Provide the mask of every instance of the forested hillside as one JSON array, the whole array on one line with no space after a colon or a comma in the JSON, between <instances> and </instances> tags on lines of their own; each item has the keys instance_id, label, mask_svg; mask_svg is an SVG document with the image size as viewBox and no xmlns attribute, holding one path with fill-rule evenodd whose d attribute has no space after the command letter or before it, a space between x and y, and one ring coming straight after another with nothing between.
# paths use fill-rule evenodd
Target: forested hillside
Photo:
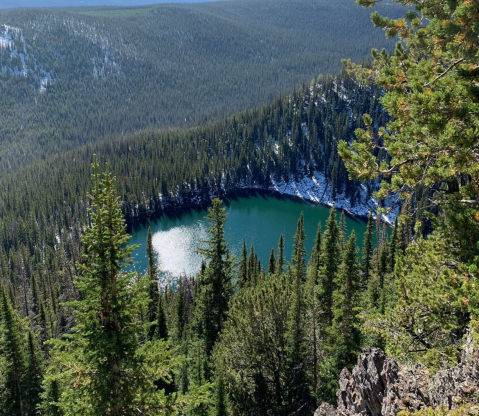
<instances>
[{"instance_id":1,"label":"forested hillside","mask_svg":"<svg viewBox=\"0 0 479 416\"><path fill-rule=\"evenodd\" d=\"M353 140L355 128L361 125L361 115L366 111L375 114L379 124L384 125L387 117L377 102L382 90L372 86L363 86L344 72L336 76L319 77L310 85L304 85L291 95L280 96L270 104L240 113L209 126L165 133L150 131L112 142L90 145L48 158L43 162L38 162L0 180L1 213L2 217L0 259L3 283L21 316L28 317L42 342L69 332L72 324L72 309L60 306L61 302L78 298L78 290L73 286L85 248L79 238L92 219L88 214L89 202L86 196L91 188L90 163L96 152L117 177L115 187L119 193L123 215L131 226L169 210L210 201L211 195L222 195L233 192L240 186L266 186L273 180L290 181L316 172L325 176L334 192L359 203L358 189L347 178L347 171L335 152L339 139Z\"/></svg>"},{"instance_id":2,"label":"forested hillside","mask_svg":"<svg viewBox=\"0 0 479 416\"><path fill-rule=\"evenodd\" d=\"M404 19L388 19L374 12L371 20L391 38L400 38L393 53L373 50L373 64L360 65L345 60L346 70L334 76L321 76L267 103L202 126L166 131L151 129L110 140L98 140L37 160L33 149L31 162L0 178L0 416L118 416L129 415L264 416L311 416L321 402L320 415L381 414L386 403L392 415L460 416L477 414L479 318L479 140L477 135L479 100L479 5L474 1L395 0L398 4L412 6ZM318 224L312 252L306 254L303 213L299 218L292 242L280 235L267 264L259 263L254 246L244 245L239 259L231 255L224 233L227 215L219 197L240 187L267 187L271 181L292 181L313 174L323 177L334 195L360 204L359 181L378 198L399 195L403 207L391 231L370 213L363 237L347 230L344 214L332 209L325 224ZM169 287L160 285L151 232L147 236L148 269L145 275L125 272L135 248L128 245L127 228L167 211L208 201L207 237L198 251L203 260L199 274L183 277ZM19 53L14 62L29 62L25 75L9 74L5 83L53 77L43 96L61 80L47 62ZM123 77L118 61L93 61L99 82ZM159 11L127 10L131 21ZM362 374L350 373L362 348L368 348L357 368ZM24 33L13 30L10 42L22 45ZM84 19L99 19L107 26L101 10ZM225 12L241 15L235 1ZM294 246L291 258L285 259L285 244ZM429 400L429 380L433 380L434 400ZM364 6L373 6L377 0L357 0ZM69 147L60 140L57 149ZM383 360L379 366L370 357Z\"/></svg>"},{"instance_id":3,"label":"forested hillside","mask_svg":"<svg viewBox=\"0 0 479 416\"><path fill-rule=\"evenodd\" d=\"M107 162L110 170L118 179L117 189L122 201L122 211L129 226L144 222L148 217L157 216L167 210L209 202L211 195L224 195L246 186L268 187L272 180L288 182L317 172L326 178L335 195L342 195L353 203L361 203L359 190L353 181L348 180L344 165L337 155L336 150L339 139L354 140L354 129L362 125L361 114L368 111L376 115L378 126L386 124L386 116L377 102L382 90L372 86L363 86L343 72L336 76L320 77L311 85L304 85L292 95L279 96L274 102L236 115L208 126L165 133L149 131L117 141L86 146L76 150L50 157L45 162L38 162L0 180L3 222L0 234L6 251L19 246L21 229L30 229L29 221L35 221L42 229L49 228L51 233L68 239L69 230L80 227L85 222L88 203L85 197L90 187L90 164L94 154L98 154L100 161ZM30 240L29 244L32 248L36 243Z\"/></svg>"},{"instance_id":4,"label":"forested hillside","mask_svg":"<svg viewBox=\"0 0 479 416\"><path fill-rule=\"evenodd\" d=\"M120 135L155 127L166 129L173 126L190 127L229 115L250 106L273 99L280 91L289 91L302 80L308 82L319 73L332 73L340 68L340 59L346 57L358 60L369 54L370 45L380 43L391 46L368 23L368 13L351 7L351 0L278 1L270 2L253 0L222 3L218 2L193 5L163 5L121 9L44 9L7 11L0 13L0 175L52 153L66 150L107 137L113 141ZM398 14L399 8L388 3L380 8L391 15Z\"/></svg>"}]
</instances>

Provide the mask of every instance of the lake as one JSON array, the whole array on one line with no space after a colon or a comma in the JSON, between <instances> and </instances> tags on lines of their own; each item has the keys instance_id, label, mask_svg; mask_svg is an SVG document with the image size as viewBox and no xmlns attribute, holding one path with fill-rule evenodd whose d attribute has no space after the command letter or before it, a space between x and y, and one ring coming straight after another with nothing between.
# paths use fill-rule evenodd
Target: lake
<instances>
[{"instance_id":1,"label":"lake","mask_svg":"<svg viewBox=\"0 0 479 416\"><path fill-rule=\"evenodd\" d=\"M240 257L244 238L248 248L253 244L262 264L266 269L271 249L276 248L280 234L284 234L286 260L291 259L293 239L300 213L304 212L304 223L307 240L305 246L309 255L313 246L318 223L321 222L323 233L329 213L329 207L312 203L299 199L266 192L250 192L245 196L225 199L224 203L227 209L228 217L225 227L225 238L230 243L229 247L232 254ZM152 232L153 245L158 255L159 267L162 281L173 281L181 275L190 275L198 272L201 264L201 257L195 249L207 236L207 221L203 218L208 212L204 209L181 211L176 215L165 215L155 221L149 222ZM148 224L133 231L130 243L143 245L133 253L134 262L133 269L145 273L147 266L146 245ZM348 235L354 229L360 243L367 225L363 220L347 216L346 221ZM341 212L337 211L338 222Z\"/></svg>"}]
</instances>

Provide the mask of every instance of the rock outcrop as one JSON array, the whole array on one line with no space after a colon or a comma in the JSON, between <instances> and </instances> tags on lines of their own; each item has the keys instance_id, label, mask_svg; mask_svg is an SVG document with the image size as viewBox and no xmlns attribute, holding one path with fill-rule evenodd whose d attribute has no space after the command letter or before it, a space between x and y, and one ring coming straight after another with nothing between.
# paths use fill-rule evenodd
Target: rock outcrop
<instances>
[{"instance_id":1,"label":"rock outcrop","mask_svg":"<svg viewBox=\"0 0 479 416\"><path fill-rule=\"evenodd\" d=\"M414 412L424 407L436 407L441 405L448 409L454 409L465 403L473 403L479 394L479 350L474 347L473 338L469 337L462 353L462 359L459 365L439 372L433 376L430 375L428 369L422 365L406 366L399 365L394 359L386 357L384 352L376 348L367 348L358 358L358 362L351 373L345 369L341 373L337 395L338 409L324 403L315 411L315 416L357 416L361 415L380 416L393 416L404 410Z\"/></svg>"}]
</instances>

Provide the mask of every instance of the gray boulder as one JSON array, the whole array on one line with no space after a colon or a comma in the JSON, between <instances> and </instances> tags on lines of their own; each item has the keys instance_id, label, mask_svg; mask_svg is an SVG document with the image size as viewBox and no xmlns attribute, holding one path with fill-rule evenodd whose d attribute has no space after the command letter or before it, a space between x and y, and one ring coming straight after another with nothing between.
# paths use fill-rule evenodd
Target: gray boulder
<instances>
[{"instance_id":1,"label":"gray boulder","mask_svg":"<svg viewBox=\"0 0 479 416\"><path fill-rule=\"evenodd\" d=\"M358 357L358 361L351 374L346 368L340 373L339 386L337 394L338 408L334 409L331 405L323 404L316 410L315 416L357 416L361 415L380 416L394 416L404 409L414 413L424 407L436 407L441 405L450 410L458 407L466 403L473 403L479 395L479 350L470 335L462 351L462 359L459 365L439 372L431 378L428 369L419 364L411 366L401 366L393 359L386 357L384 352L376 348L368 348Z\"/></svg>"}]
</instances>

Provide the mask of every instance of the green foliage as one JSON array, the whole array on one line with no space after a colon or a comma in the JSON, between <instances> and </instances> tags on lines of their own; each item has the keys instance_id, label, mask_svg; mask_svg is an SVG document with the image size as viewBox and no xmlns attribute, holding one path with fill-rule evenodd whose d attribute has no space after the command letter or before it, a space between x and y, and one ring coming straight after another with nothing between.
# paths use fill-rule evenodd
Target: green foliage
<instances>
[{"instance_id":1,"label":"green foliage","mask_svg":"<svg viewBox=\"0 0 479 416\"><path fill-rule=\"evenodd\" d=\"M0 414L5 416L36 415L35 408L39 401L39 380L42 376L43 370L37 350L36 342L30 332L25 336L25 325L21 320L19 316L12 306L11 301L3 285L0 285L0 304Z\"/></svg>"},{"instance_id":2,"label":"green foliage","mask_svg":"<svg viewBox=\"0 0 479 416\"><path fill-rule=\"evenodd\" d=\"M281 274L272 278L261 281L256 286L240 291L233 301L229 317L214 354L216 366L220 370L229 391L229 398L234 415L255 414L266 414L270 411L276 414L284 414L287 401L289 374L287 366L287 338L291 291L292 287L287 276Z\"/></svg>"},{"instance_id":3,"label":"green foliage","mask_svg":"<svg viewBox=\"0 0 479 416\"><path fill-rule=\"evenodd\" d=\"M367 288L369 281L371 273L372 266L373 242L373 217L371 211L368 218L367 229L364 237L362 253L362 267L361 286L363 289Z\"/></svg>"},{"instance_id":4,"label":"green foliage","mask_svg":"<svg viewBox=\"0 0 479 416\"><path fill-rule=\"evenodd\" d=\"M76 323L72 333L60 340L53 341L46 383L50 392L55 384L58 390L56 402L46 403L45 408L56 408L62 415L113 415L134 414L139 410L144 414L157 414L159 408L166 412L183 408L186 403L185 399L165 394L165 390L158 390L155 385L156 380L170 380L172 371L181 361L173 358L167 344L163 341L140 343L139 338L147 324L138 320L137 311L148 305L148 279L133 280L133 274L123 273L122 268L126 266L135 247L125 245L129 238L125 231L126 227L119 208L119 201L114 189L114 182L109 173L105 173L100 183L96 162L93 166L94 191L91 196L92 206L90 211L92 226L86 230L83 239L86 249L83 262L80 266L81 272L75 283L83 297L81 301L71 302L75 309Z\"/></svg>"},{"instance_id":5,"label":"green foliage","mask_svg":"<svg viewBox=\"0 0 479 416\"><path fill-rule=\"evenodd\" d=\"M345 246L342 262L339 268L336 283L337 289L333 295L334 308L333 309L333 318L328 345L329 352L333 359L333 366L332 370L336 373L336 379L344 367L351 369L357 361L357 356L361 351L361 329L358 315L360 311L360 285L359 262L356 253L357 249L356 242L356 236L353 230Z\"/></svg>"},{"instance_id":6,"label":"green foliage","mask_svg":"<svg viewBox=\"0 0 479 416\"><path fill-rule=\"evenodd\" d=\"M399 37L394 54L373 50L373 69L365 69L346 61L347 71L365 81L373 81L386 90L381 102L392 118L385 128L374 131L373 117L366 114L364 118L365 130L356 130L357 141L351 144L339 142L338 150L351 176L362 180L375 179L383 181L377 196L382 197L395 192L404 200L402 220L396 225L389 245L381 244L377 253L374 273L369 290L374 312L365 321L385 342L389 352L403 359L428 363L433 371L454 361L453 356L478 309L477 262L479 255L479 170L477 126L478 116L477 66L479 7L477 3L464 0L441 3L430 1L395 1L400 4L411 6L404 19L387 19L376 12L371 16L374 25L383 29L388 37ZM358 4L371 7L374 1L362 0Z\"/></svg>"},{"instance_id":7,"label":"green foliage","mask_svg":"<svg viewBox=\"0 0 479 416\"><path fill-rule=\"evenodd\" d=\"M210 237L204 241L205 246L197 249L203 255L207 263L204 273L200 276L195 295L194 326L194 335L198 340L203 352L196 364L202 366L202 371L198 374L199 380L211 379L211 370L208 365L207 360L210 356L220 333L224 326L228 316L230 299L233 294L232 276L234 263L234 257L230 257L227 243L224 237L224 226L227 215L220 199L214 199L206 217L209 224L208 233Z\"/></svg>"},{"instance_id":8,"label":"green foliage","mask_svg":"<svg viewBox=\"0 0 479 416\"><path fill-rule=\"evenodd\" d=\"M286 340L286 363L289 374L287 387L288 391L288 400L287 405L292 413L296 409L303 409L304 412L308 407L309 397L309 381L307 378L306 358L308 354L306 323L305 319L306 309L304 288L305 278L305 262L304 257L306 253L304 246L306 239L304 228L304 222L303 213L300 214L294 239L292 258L290 271L288 275L292 285L292 295L290 299L290 305L288 313L288 318Z\"/></svg>"},{"instance_id":9,"label":"green foliage","mask_svg":"<svg viewBox=\"0 0 479 416\"><path fill-rule=\"evenodd\" d=\"M215 120L269 100L305 79L309 80L319 73L333 73L340 69L340 57L361 59L369 53L369 45L374 42L393 47L392 42L381 40L380 34L366 24L368 13L352 9L348 0L327 1L279 0L272 6L260 0L244 3L180 4L158 5L142 8L77 9L30 9L1 11L0 24L21 29L21 38L15 34L16 53L12 54L9 48L0 48L0 176L52 154L72 149L90 142L115 140L125 134L151 129L188 128ZM19 53L26 55L27 77L20 74L22 63ZM52 76L43 91L39 88L46 78L45 72ZM337 24L337 16L341 16L342 25Z\"/></svg>"},{"instance_id":10,"label":"green foliage","mask_svg":"<svg viewBox=\"0 0 479 416\"><path fill-rule=\"evenodd\" d=\"M475 416L479 413L479 409L476 405L470 404L464 404L459 407L455 409L449 410L442 406L435 408L427 407L429 408L423 408L416 412L412 413L406 410L398 413L398 416L461 416Z\"/></svg>"},{"instance_id":11,"label":"green foliage","mask_svg":"<svg viewBox=\"0 0 479 416\"><path fill-rule=\"evenodd\" d=\"M323 328L327 328L332 325L333 317L333 294L336 288L336 278L339 266L339 259L341 259L340 234L340 230L336 218L336 213L334 209L331 209L329 217L326 224L326 230L322 238L323 245L321 250L320 265L318 275L318 303L321 305L322 311L320 318L323 324Z\"/></svg>"},{"instance_id":12,"label":"green foliage","mask_svg":"<svg viewBox=\"0 0 479 416\"><path fill-rule=\"evenodd\" d=\"M214 416L226 416L229 414L227 410L227 403L225 387L224 381L221 376L220 376L216 382L215 397L215 407Z\"/></svg>"},{"instance_id":13,"label":"green foliage","mask_svg":"<svg viewBox=\"0 0 479 416\"><path fill-rule=\"evenodd\" d=\"M474 60L477 53L477 44L472 40L477 29L479 10L477 5L468 1L451 2L444 6L430 1L396 1L412 6L417 10L405 19L390 20L375 13L372 17L374 24L386 31L387 36L399 36L395 54L389 55L385 52L373 51L374 63L373 70L366 70L377 84L388 91L380 100L393 120L375 136L371 128L371 117L365 116L366 131L356 130L358 141L350 146L344 141L338 145L339 152L352 175L363 180L392 177L389 182L383 182L379 196L385 196L390 192L399 193L409 201L422 186L430 191L430 201L446 210L450 220L454 222L463 220L464 215L472 219L477 213L477 200L479 178L478 159L473 149L477 146L476 126L477 122L477 89L475 85L477 70ZM476 250L477 232L477 220L473 220L472 226L463 237L472 241L471 250ZM348 71L365 74L362 70L347 62ZM461 229L454 227L459 234Z\"/></svg>"},{"instance_id":14,"label":"green foliage","mask_svg":"<svg viewBox=\"0 0 479 416\"><path fill-rule=\"evenodd\" d=\"M164 313L159 292L156 259L155 253L152 242L151 230L149 226L147 237L147 245L146 250L148 258L148 267L147 274L150 282L149 293L150 302L148 305L148 318L151 325L149 329L149 338L151 339L155 333L156 329L160 319L160 313L163 313L162 322L163 327L158 330L160 338L166 339L166 333L164 325L167 325L164 321Z\"/></svg>"},{"instance_id":15,"label":"green foliage","mask_svg":"<svg viewBox=\"0 0 479 416\"><path fill-rule=\"evenodd\" d=\"M439 371L457 365L459 360L460 352L458 348L454 346L450 346L445 348L441 351L435 348L429 349L424 355L421 360L428 369L431 376L433 376Z\"/></svg>"},{"instance_id":16,"label":"green foliage","mask_svg":"<svg viewBox=\"0 0 479 416\"><path fill-rule=\"evenodd\" d=\"M391 306L387 322L391 329L386 333L392 353L400 355L410 354L414 351L426 352L433 347L440 350L452 346L458 347L461 340L469 324L471 312L477 309L478 300L475 279L471 279L459 263L452 268L450 264L451 258L449 249L443 238L433 235L427 240L420 240L407 248L405 255L398 258L395 271L397 292L399 297L398 302ZM393 331L397 332L393 338Z\"/></svg>"},{"instance_id":17,"label":"green foliage","mask_svg":"<svg viewBox=\"0 0 479 416\"><path fill-rule=\"evenodd\" d=\"M306 321L308 330L308 343L310 347L308 349L309 357L309 361L312 365L308 372L308 376L312 381L311 390L314 396L317 394L318 382L319 360L320 328L319 328L321 305L317 302L318 280L318 274L321 264L321 251L322 247L321 240L321 223L319 223L311 255L306 274L305 293Z\"/></svg>"}]
</instances>

